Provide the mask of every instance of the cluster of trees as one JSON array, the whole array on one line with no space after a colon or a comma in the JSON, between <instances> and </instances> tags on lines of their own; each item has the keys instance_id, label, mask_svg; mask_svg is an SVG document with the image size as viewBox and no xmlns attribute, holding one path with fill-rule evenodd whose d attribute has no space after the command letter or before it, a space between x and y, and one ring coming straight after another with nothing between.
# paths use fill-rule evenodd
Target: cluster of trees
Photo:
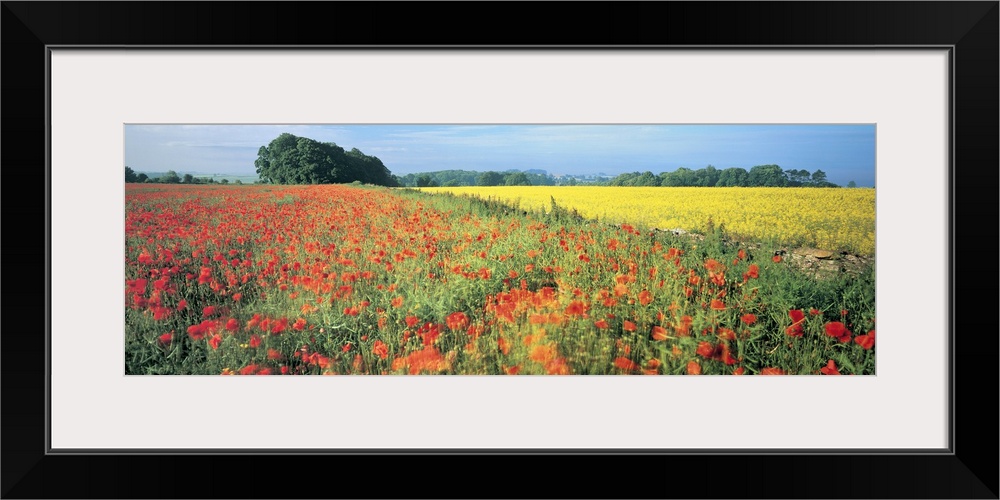
<instances>
[{"instance_id":1,"label":"cluster of trees","mask_svg":"<svg viewBox=\"0 0 1000 500\"><path fill-rule=\"evenodd\" d=\"M523 171L511 169L503 172L491 171L484 172L460 170L449 170L407 174L398 178L399 185L409 187L429 187L478 186L500 186L531 185L551 186L556 184L556 179L543 170L531 170Z\"/></svg>"},{"instance_id":2,"label":"cluster of trees","mask_svg":"<svg viewBox=\"0 0 1000 500\"><path fill-rule=\"evenodd\" d=\"M145 173L137 173L127 165L125 168L125 183L158 183L177 184L181 183L188 184L212 184L217 182L213 178L209 177L208 178L196 177L189 173L181 176L171 169L162 175L155 177L150 177ZM217 183L222 184L229 184L228 179L223 178ZM236 180L234 184L242 184L241 180Z\"/></svg>"},{"instance_id":3,"label":"cluster of trees","mask_svg":"<svg viewBox=\"0 0 1000 500\"><path fill-rule=\"evenodd\" d=\"M749 171L742 168L717 169L710 165L702 169L694 170L682 167L670 172L665 172L655 175L649 171L643 172L623 173L608 181L609 186L659 186L676 187L691 186L714 187L840 187L828 181L825 172L818 170L812 173L806 170L791 169L783 170L779 165L760 165L752 167Z\"/></svg>"},{"instance_id":4,"label":"cluster of trees","mask_svg":"<svg viewBox=\"0 0 1000 500\"><path fill-rule=\"evenodd\" d=\"M266 145L260 148L255 163L256 170L261 182L275 184L315 184L359 182L386 186L397 186L396 179L378 157L365 155L356 148L348 151L332 142L321 142L303 137L297 137L288 133L283 133Z\"/></svg>"}]
</instances>

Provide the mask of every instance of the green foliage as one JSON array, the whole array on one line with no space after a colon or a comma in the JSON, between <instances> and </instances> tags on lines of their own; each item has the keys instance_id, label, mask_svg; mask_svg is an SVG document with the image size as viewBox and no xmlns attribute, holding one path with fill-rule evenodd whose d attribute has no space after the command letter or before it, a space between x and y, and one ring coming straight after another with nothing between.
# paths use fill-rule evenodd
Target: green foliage
<instances>
[{"instance_id":1,"label":"green foliage","mask_svg":"<svg viewBox=\"0 0 1000 500\"><path fill-rule=\"evenodd\" d=\"M430 175L424 174L417 177L416 182L416 187L437 187L438 183Z\"/></svg>"},{"instance_id":2,"label":"green foliage","mask_svg":"<svg viewBox=\"0 0 1000 500\"><path fill-rule=\"evenodd\" d=\"M531 185L527 175L522 172L515 172L507 174L504 178L504 185L509 186L527 186Z\"/></svg>"},{"instance_id":3,"label":"green foliage","mask_svg":"<svg viewBox=\"0 0 1000 500\"><path fill-rule=\"evenodd\" d=\"M129 167L125 165L125 183L131 183L140 182L136 173Z\"/></svg>"},{"instance_id":4,"label":"green foliage","mask_svg":"<svg viewBox=\"0 0 1000 500\"><path fill-rule=\"evenodd\" d=\"M180 183L181 179L175 171L169 169L163 176L159 178L159 182L164 183L173 184Z\"/></svg>"},{"instance_id":5,"label":"green foliage","mask_svg":"<svg viewBox=\"0 0 1000 500\"><path fill-rule=\"evenodd\" d=\"M484 172L477 177L476 184L480 186L499 186L503 181L503 177L500 173L492 171Z\"/></svg>"},{"instance_id":6,"label":"green foliage","mask_svg":"<svg viewBox=\"0 0 1000 500\"><path fill-rule=\"evenodd\" d=\"M786 187L788 184L788 180L780 166L776 165L759 165L751 168L749 172L749 185L756 187Z\"/></svg>"},{"instance_id":7,"label":"green foliage","mask_svg":"<svg viewBox=\"0 0 1000 500\"><path fill-rule=\"evenodd\" d=\"M348 183L356 180L363 183L387 186L397 185L388 169L377 157L366 155L356 148L346 151L332 142L326 143L303 137L297 137L288 133L283 133L266 145L258 149L258 157L255 162L256 172L264 182L274 184L307 184Z\"/></svg>"}]
</instances>

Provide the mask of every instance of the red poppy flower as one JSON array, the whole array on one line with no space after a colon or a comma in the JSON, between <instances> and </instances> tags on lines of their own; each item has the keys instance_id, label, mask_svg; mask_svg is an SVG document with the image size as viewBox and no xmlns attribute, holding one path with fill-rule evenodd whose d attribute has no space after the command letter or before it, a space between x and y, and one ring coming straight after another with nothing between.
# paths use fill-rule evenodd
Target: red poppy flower
<instances>
[{"instance_id":1,"label":"red poppy flower","mask_svg":"<svg viewBox=\"0 0 1000 500\"><path fill-rule=\"evenodd\" d=\"M647 290L643 290L638 296L640 304L643 306L645 306L651 303L653 299L652 294Z\"/></svg>"},{"instance_id":2,"label":"red poppy flower","mask_svg":"<svg viewBox=\"0 0 1000 500\"><path fill-rule=\"evenodd\" d=\"M802 325L805 316L801 310L789 310L789 317L793 320L793 324L786 329L786 334L795 337L802 337L804 333Z\"/></svg>"},{"instance_id":3,"label":"red poppy flower","mask_svg":"<svg viewBox=\"0 0 1000 500\"><path fill-rule=\"evenodd\" d=\"M637 329L637 325L631 321L625 320L623 322L623 329L626 331L633 332Z\"/></svg>"},{"instance_id":4,"label":"red poppy flower","mask_svg":"<svg viewBox=\"0 0 1000 500\"><path fill-rule=\"evenodd\" d=\"M221 335L217 334L214 334L209 341L209 345L211 346L213 350L218 348L221 343L222 339Z\"/></svg>"},{"instance_id":5,"label":"red poppy flower","mask_svg":"<svg viewBox=\"0 0 1000 500\"><path fill-rule=\"evenodd\" d=\"M446 317L446 322L448 326L451 330L457 330L464 329L468 324L468 319L467 315L463 312L455 312Z\"/></svg>"},{"instance_id":6,"label":"red poppy flower","mask_svg":"<svg viewBox=\"0 0 1000 500\"><path fill-rule=\"evenodd\" d=\"M249 346L253 348L260 346L262 342L262 338L258 335L257 334L253 334L250 339L249 342Z\"/></svg>"},{"instance_id":7,"label":"red poppy flower","mask_svg":"<svg viewBox=\"0 0 1000 500\"><path fill-rule=\"evenodd\" d=\"M755 323L757 319L755 315L750 313L749 313L742 316L741 319L742 322L748 325L751 325Z\"/></svg>"},{"instance_id":8,"label":"red poppy flower","mask_svg":"<svg viewBox=\"0 0 1000 500\"><path fill-rule=\"evenodd\" d=\"M875 340L875 330L870 330L868 334L856 336L853 341L866 350L870 350L874 346Z\"/></svg>"},{"instance_id":9,"label":"red poppy flower","mask_svg":"<svg viewBox=\"0 0 1000 500\"><path fill-rule=\"evenodd\" d=\"M782 261L782 257L779 255L775 255L771 258L773 262L778 263Z\"/></svg>"},{"instance_id":10,"label":"red poppy flower","mask_svg":"<svg viewBox=\"0 0 1000 500\"><path fill-rule=\"evenodd\" d=\"M710 305L711 309L716 310L724 310L726 309L725 305L722 301L717 299L713 299Z\"/></svg>"},{"instance_id":11,"label":"red poppy flower","mask_svg":"<svg viewBox=\"0 0 1000 500\"><path fill-rule=\"evenodd\" d=\"M788 374L779 368L775 367L766 367L761 370L760 375L785 375Z\"/></svg>"},{"instance_id":12,"label":"red poppy flower","mask_svg":"<svg viewBox=\"0 0 1000 500\"><path fill-rule=\"evenodd\" d=\"M187 328L187 332L191 339L196 340L200 340L204 338L207 333L204 327L200 324L198 325L192 325Z\"/></svg>"},{"instance_id":13,"label":"red poppy flower","mask_svg":"<svg viewBox=\"0 0 1000 500\"><path fill-rule=\"evenodd\" d=\"M703 342L699 343L696 353L706 358L712 358L715 352L715 346L708 342Z\"/></svg>"},{"instance_id":14,"label":"red poppy flower","mask_svg":"<svg viewBox=\"0 0 1000 500\"><path fill-rule=\"evenodd\" d=\"M841 375L836 365L834 360L829 359L827 365L821 368L821 373L825 375Z\"/></svg>"},{"instance_id":15,"label":"red poppy flower","mask_svg":"<svg viewBox=\"0 0 1000 500\"><path fill-rule=\"evenodd\" d=\"M829 322L824 325L825 333L830 336L838 339L838 341L843 343L851 341L851 333L842 322Z\"/></svg>"},{"instance_id":16,"label":"red poppy flower","mask_svg":"<svg viewBox=\"0 0 1000 500\"><path fill-rule=\"evenodd\" d=\"M567 307L564 312L566 315L575 316L582 316L586 311L586 307L584 303L580 301L572 301Z\"/></svg>"}]
</instances>

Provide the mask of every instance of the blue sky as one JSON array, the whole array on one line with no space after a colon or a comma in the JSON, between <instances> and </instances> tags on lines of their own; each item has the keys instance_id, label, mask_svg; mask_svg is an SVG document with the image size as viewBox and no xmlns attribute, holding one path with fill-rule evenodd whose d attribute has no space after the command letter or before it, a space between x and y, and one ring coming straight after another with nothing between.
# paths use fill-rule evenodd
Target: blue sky
<instances>
[{"instance_id":1,"label":"blue sky","mask_svg":"<svg viewBox=\"0 0 1000 500\"><path fill-rule=\"evenodd\" d=\"M553 174L615 174L647 170L656 174L681 167L699 169L711 164L717 168L741 167L748 170L755 165L776 164L786 169L824 170L829 181L845 186L852 179L860 186L873 186L875 178L875 125L570 125L555 124L549 125L125 125L125 165L138 172L160 172L168 170L206 174L256 175L254 164L258 149L284 132L325 142L333 142L346 149L357 148L366 154L377 156L396 175L418 172L453 169L472 170L543 169Z\"/></svg>"}]
</instances>

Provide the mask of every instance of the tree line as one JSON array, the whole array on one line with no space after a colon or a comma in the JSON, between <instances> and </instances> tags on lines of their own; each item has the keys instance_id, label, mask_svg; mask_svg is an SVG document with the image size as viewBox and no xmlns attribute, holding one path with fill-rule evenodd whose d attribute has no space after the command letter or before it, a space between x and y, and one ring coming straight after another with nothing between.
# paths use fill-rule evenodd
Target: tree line
<instances>
[{"instance_id":1,"label":"tree line","mask_svg":"<svg viewBox=\"0 0 1000 500\"><path fill-rule=\"evenodd\" d=\"M143 183L190 184L228 184L229 180L224 178L217 182L212 177L195 177L191 174L178 175L175 171L169 170L162 175L155 177L151 177L145 173L138 173L133 170L129 166L125 166L125 183ZM241 180L236 180L234 184L242 184Z\"/></svg>"},{"instance_id":2,"label":"tree line","mask_svg":"<svg viewBox=\"0 0 1000 500\"><path fill-rule=\"evenodd\" d=\"M804 169L795 169L783 170L779 165L756 165L748 171L742 168L717 169L710 165L702 169L694 170L682 167L670 172L662 172L658 176L649 171L641 172L624 173L610 179L607 184L611 186L721 187L839 187L838 185L828 181L826 173L818 169L812 173Z\"/></svg>"},{"instance_id":3,"label":"tree line","mask_svg":"<svg viewBox=\"0 0 1000 500\"><path fill-rule=\"evenodd\" d=\"M397 178L400 186L407 187L444 187L467 186L522 186L526 185L547 186L557 185L556 179L542 170L535 170L521 171L512 169L503 172L489 171L445 170L441 171L406 174Z\"/></svg>"}]
</instances>

